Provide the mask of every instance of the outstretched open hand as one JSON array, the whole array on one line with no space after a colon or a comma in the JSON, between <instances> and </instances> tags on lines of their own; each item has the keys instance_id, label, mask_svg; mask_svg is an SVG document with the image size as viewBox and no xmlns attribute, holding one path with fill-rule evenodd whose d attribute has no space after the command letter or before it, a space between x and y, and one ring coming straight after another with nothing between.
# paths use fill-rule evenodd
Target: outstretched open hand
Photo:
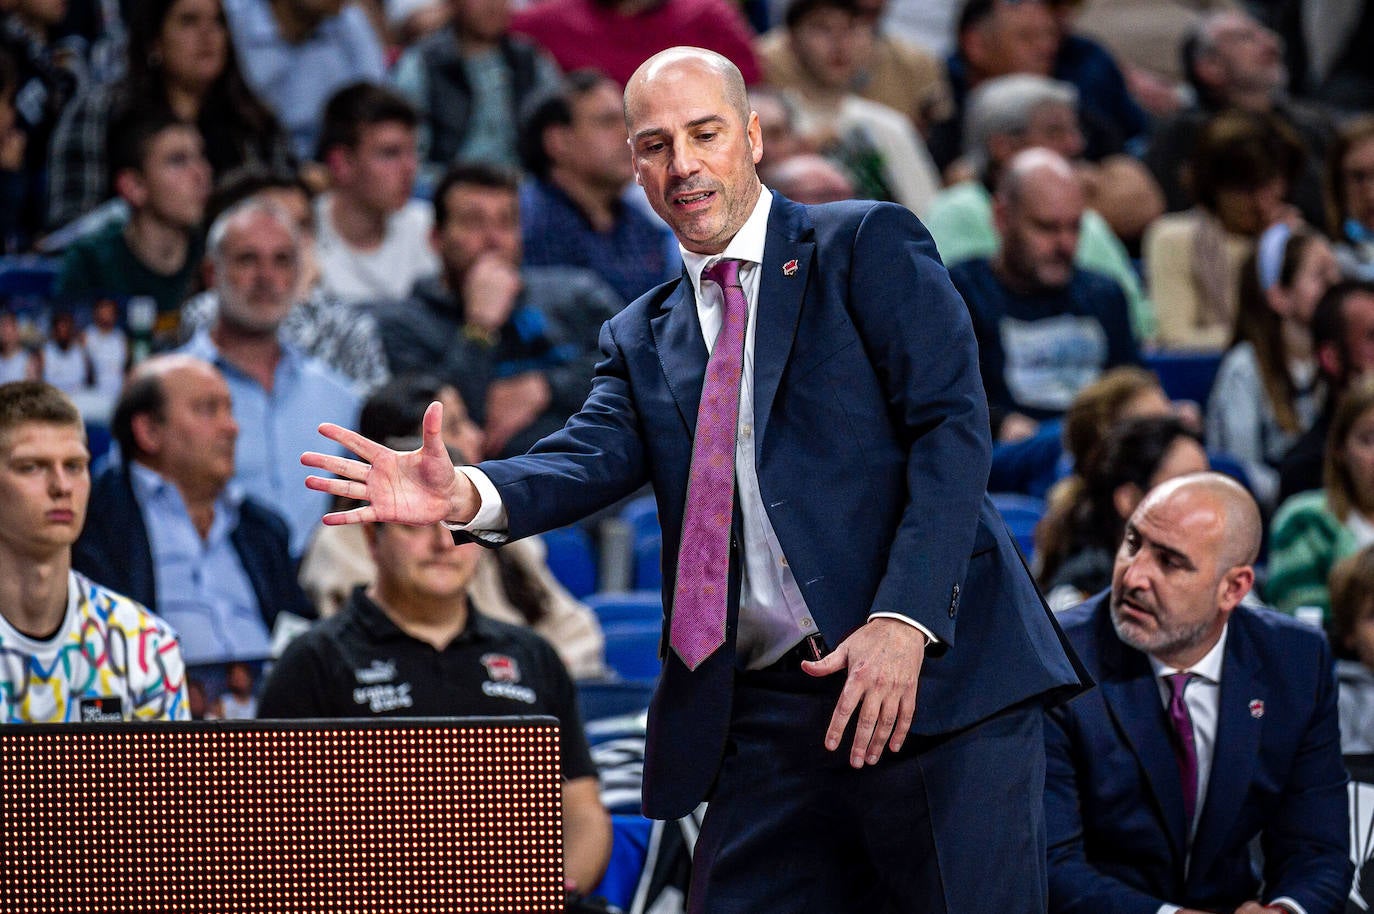
<instances>
[{"instance_id":1,"label":"outstretched open hand","mask_svg":"<svg viewBox=\"0 0 1374 914\"><path fill-rule=\"evenodd\" d=\"M436 401L427 408L423 421L421 447L414 451L398 452L333 423L320 424L318 432L354 453L360 460L314 452L303 453L301 464L335 474L336 478L310 475L305 481L308 488L368 503L358 508L324 515L323 522L328 525L368 522L392 522L419 526L430 525L445 519L456 522L470 521L480 506L480 497L466 476L456 471L441 438L442 405Z\"/></svg>"}]
</instances>

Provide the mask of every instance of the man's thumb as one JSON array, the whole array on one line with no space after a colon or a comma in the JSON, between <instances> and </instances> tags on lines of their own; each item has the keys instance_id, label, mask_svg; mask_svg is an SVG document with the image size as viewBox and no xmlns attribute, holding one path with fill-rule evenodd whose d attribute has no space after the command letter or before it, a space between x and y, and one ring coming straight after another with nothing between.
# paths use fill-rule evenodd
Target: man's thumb
<instances>
[{"instance_id":1,"label":"man's thumb","mask_svg":"<svg viewBox=\"0 0 1374 914\"><path fill-rule=\"evenodd\" d=\"M833 652L818 661L803 661L800 668L809 675L816 677L822 677L831 675L844 669L847 665L847 648L843 644Z\"/></svg>"}]
</instances>

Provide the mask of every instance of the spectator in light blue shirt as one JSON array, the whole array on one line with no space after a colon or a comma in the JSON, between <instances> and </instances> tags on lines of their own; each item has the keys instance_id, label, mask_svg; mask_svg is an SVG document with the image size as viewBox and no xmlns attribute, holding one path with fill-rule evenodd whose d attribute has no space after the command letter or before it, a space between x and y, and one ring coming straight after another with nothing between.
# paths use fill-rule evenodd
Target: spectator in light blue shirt
<instances>
[{"instance_id":1,"label":"spectator in light blue shirt","mask_svg":"<svg viewBox=\"0 0 1374 914\"><path fill-rule=\"evenodd\" d=\"M111 426L124 460L101 473L93 483L89 521L74 549L74 566L118 585L171 624L180 634L188 666L268 658L274 632L301 626L314 613L296 582L285 521L272 509L244 495L242 487L232 482L239 427L233 415L229 388L220 372L204 361L175 353L145 361L122 390Z\"/></svg>"},{"instance_id":2,"label":"spectator in light blue shirt","mask_svg":"<svg viewBox=\"0 0 1374 914\"><path fill-rule=\"evenodd\" d=\"M222 371L232 396L234 416L240 429L235 478L248 493L283 513L290 529L291 555L299 558L328 508L329 496L305 488L306 469L299 462L301 453L315 446L315 429L320 422L350 423L356 419L360 402L346 378L280 339L279 329L292 304L300 267L300 241L294 220L277 205L257 197L227 209L212 225L207 244L212 285L221 303L214 324L197 332L182 351L210 362Z\"/></svg>"},{"instance_id":3,"label":"spectator in light blue shirt","mask_svg":"<svg viewBox=\"0 0 1374 914\"><path fill-rule=\"evenodd\" d=\"M222 0L241 70L255 93L272 108L288 132L294 154L301 159L314 157L321 114L327 99L339 88L356 81L381 81L386 70L381 42L360 6L342 0Z\"/></svg>"}]
</instances>

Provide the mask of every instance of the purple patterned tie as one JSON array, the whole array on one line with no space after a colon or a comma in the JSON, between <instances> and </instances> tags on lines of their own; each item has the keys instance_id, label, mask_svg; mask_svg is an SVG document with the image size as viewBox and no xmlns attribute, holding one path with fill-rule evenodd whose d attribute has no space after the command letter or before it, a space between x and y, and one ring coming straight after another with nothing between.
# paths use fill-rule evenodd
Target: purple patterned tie
<instances>
[{"instance_id":1,"label":"purple patterned tie","mask_svg":"<svg viewBox=\"0 0 1374 914\"><path fill-rule=\"evenodd\" d=\"M670 644L688 668L694 670L725 642L729 549L734 493L734 467L747 305L739 279L740 260L720 260L702 274L722 288L724 301L723 318L706 370L694 438L672 610Z\"/></svg>"},{"instance_id":2,"label":"purple patterned tie","mask_svg":"<svg viewBox=\"0 0 1374 914\"><path fill-rule=\"evenodd\" d=\"M1195 678L1193 673L1183 672L1165 676L1172 693L1168 711L1176 736L1175 748L1182 785L1186 821L1190 831L1196 807L1198 787L1198 765L1193 724L1184 696L1187 685Z\"/></svg>"}]
</instances>

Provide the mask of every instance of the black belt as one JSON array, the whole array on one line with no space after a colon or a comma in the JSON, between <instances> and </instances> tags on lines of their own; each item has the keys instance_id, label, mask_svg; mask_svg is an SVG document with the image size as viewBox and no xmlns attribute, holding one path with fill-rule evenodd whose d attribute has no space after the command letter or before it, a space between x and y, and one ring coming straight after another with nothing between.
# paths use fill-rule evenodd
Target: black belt
<instances>
[{"instance_id":1,"label":"black belt","mask_svg":"<svg viewBox=\"0 0 1374 914\"><path fill-rule=\"evenodd\" d=\"M787 651L773 663L763 669L770 672L779 671L799 671L803 661L816 661L821 659L829 653L829 649L821 633L815 633L808 636Z\"/></svg>"}]
</instances>

